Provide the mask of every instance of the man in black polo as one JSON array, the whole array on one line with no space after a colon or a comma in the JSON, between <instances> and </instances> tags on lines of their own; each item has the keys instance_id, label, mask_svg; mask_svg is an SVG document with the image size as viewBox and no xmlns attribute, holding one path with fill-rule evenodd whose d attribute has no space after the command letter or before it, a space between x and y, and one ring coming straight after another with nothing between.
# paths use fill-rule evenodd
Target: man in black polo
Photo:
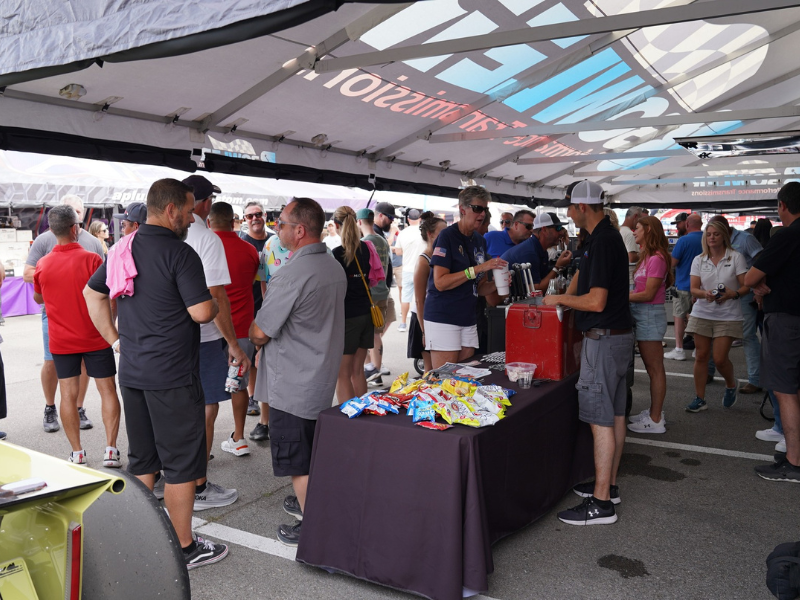
<instances>
[{"instance_id":1,"label":"man in black polo","mask_svg":"<svg viewBox=\"0 0 800 600\"><path fill-rule=\"evenodd\" d=\"M192 537L191 521L195 495L195 480L206 475L205 403L199 375L200 323L212 322L219 309L207 288L202 262L196 252L183 241L193 220L194 197L192 188L174 179L162 179L152 184L147 197L148 217L130 244L130 257L138 270L131 295L118 295L119 333L112 319L108 297L117 293L124 258L119 251L97 270L83 291L92 321L105 340L120 354L119 379L123 400L129 446L129 470L152 491L157 471L163 470L165 482L165 502L189 569L219 561L227 555L227 546Z\"/></svg>"},{"instance_id":2,"label":"man in black polo","mask_svg":"<svg viewBox=\"0 0 800 600\"><path fill-rule=\"evenodd\" d=\"M616 479L626 433L625 415L627 390L626 376L633 345L632 320L628 299L629 288L628 281L627 252L621 236L603 213L602 188L594 182L582 181L572 188L568 213L577 228L584 228L590 233L583 245L580 267L565 295L544 296L545 305L562 305L576 310L575 324L585 335L582 348L580 377L577 384L579 403L579 419L590 424L594 441L595 481L577 485L573 490L585 499L581 504L558 514L560 521L576 525L609 524L617 521L614 505L620 502Z\"/></svg>"},{"instance_id":3,"label":"man in black polo","mask_svg":"<svg viewBox=\"0 0 800 600\"><path fill-rule=\"evenodd\" d=\"M779 456L774 464L755 466L756 474L767 480L800 483L800 183L793 181L784 185L778 193L778 214L784 227L773 236L745 276L745 284L753 288L757 300L761 300L765 316L761 352L761 386L774 391L778 400L786 447L785 456Z\"/></svg>"}]
</instances>

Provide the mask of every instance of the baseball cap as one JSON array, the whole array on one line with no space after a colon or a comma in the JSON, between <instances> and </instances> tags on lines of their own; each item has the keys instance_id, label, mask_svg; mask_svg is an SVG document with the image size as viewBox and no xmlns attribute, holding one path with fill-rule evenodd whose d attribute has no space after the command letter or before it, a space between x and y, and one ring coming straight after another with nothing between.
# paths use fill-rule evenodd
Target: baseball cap
<instances>
[{"instance_id":1,"label":"baseball cap","mask_svg":"<svg viewBox=\"0 0 800 600\"><path fill-rule=\"evenodd\" d=\"M385 202L378 202L375 207L375 212L380 213L392 218L396 218L395 207L391 203Z\"/></svg>"},{"instance_id":2,"label":"baseball cap","mask_svg":"<svg viewBox=\"0 0 800 600\"><path fill-rule=\"evenodd\" d=\"M196 203L197 202L205 200L214 194L221 194L221 189L217 186L213 184L203 176L197 175L192 175L183 180L183 183L193 188Z\"/></svg>"},{"instance_id":3,"label":"baseball cap","mask_svg":"<svg viewBox=\"0 0 800 600\"><path fill-rule=\"evenodd\" d=\"M420 218L422 214L420 210L413 208L409 210L407 214L407 218L412 220L416 220Z\"/></svg>"},{"instance_id":4,"label":"baseball cap","mask_svg":"<svg viewBox=\"0 0 800 600\"><path fill-rule=\"evenodd\" d=\"M560 231L563 229L563 225L560 221L555 213L542 213L535 218L533 226L533 229L540 229L543 227L554 227L556 231Z\"/></svg>"},{"instance_id":5,"label":"baseball cap","mask_svg":"<svg viewBox=\"0 0 800 600\"><path fill-rule=\"evenodd\" d=\"M571 196L574 189L581 181L573 181L565 190L565 195L563 200L556 201L552 205L556 207L568 207L571 203Z\"/></svg>"},{"instance_id":6,"label":"baseball cap","mask_svg":"<svg viewBox=\"0 0 800 600\"><path fill-rule=\"evenodd\" d=\"M673 225L682 222L686 221L689 215L688 213L684 212L682 212L677 215L672 223Z\"/></svg>"},{"instance_id":7,"label":"baseball cap","mask_svg":"<svg viewBox=\"0 0 800 600\"><path fill-rule=\"evenodd\" d=\"M571 204L603 204L603 189L599 184L584 180L577 183L572 190L571 195Z\"/></svg>"},{"instance_id":8,"label":"baseball cap","mask_svg":"<svg viewBox=\"0 0 800 600\"><path fill-rule=\"evenodd\" d=\"M365 208L360 208L356 213L356 219L374 219L374 213L371 209Z\"/></svg>"},{"instance_id":9,"label":"baseball cap","mask_svg":"<svg viewBox=\"0 0 800 600\"><path fill-rule=\"evenodd\" d=\"M113 218L139 223L140 225L145 223L147 218L147 209L146 205L140 202L133 202L126 207L124 213L117 213L113 214Z\"/></svg>"}]
</instances>

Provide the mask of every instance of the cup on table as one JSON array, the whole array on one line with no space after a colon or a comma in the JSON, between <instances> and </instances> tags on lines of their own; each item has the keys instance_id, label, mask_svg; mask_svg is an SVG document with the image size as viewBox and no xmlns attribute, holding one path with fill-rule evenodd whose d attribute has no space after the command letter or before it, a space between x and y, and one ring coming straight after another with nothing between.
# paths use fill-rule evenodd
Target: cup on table
<instances>
[{"instance_id":1,"label":"cup on table","mask_svg":"<svg viewBox=\"0 0 800 600\"><path fill-rule=\"evenodd\" d=\"M517 380L518 386L519 384L520 389L529 389L532 383L533 373L532 371L522 371L519 375Z\"/></svg>"},{"instance_id":2,"label":"cup on table","mask_svg":"<svg viewBox=\"0 0 800 600\"><path fill-rule=\"evenodd\" d=\"M499 295L507 295L510 293L509 280L509 274L508 265L503 266L503 267L492 269L495 283Z\"/></svg>"}]
</instances>

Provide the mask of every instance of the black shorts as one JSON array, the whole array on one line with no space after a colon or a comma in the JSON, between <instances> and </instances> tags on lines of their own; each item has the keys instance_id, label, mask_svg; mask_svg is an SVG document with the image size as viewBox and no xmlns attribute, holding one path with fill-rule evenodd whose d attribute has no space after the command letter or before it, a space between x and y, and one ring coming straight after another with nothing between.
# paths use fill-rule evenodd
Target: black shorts
<instances>
[{"instance_id":1,"label":"black shorts","mask_svg":"<svg viewBox=\"0 0 800 600\"><path fill-rule=\"evenodd\" d=\"M350 355L355 354L358 349L370 349L374 347L374 328L371 313L366 313L368 314L345 319L345 334L344 355Z\"/></svg>"},{"instance_id":2,"label":"black shorts","mask_svg":"<svg viewBox=\"0 0 800 600\"><path fill-rule=\"evenodd\" d=\"M411 313L408 332L407 351L407 358L416 359L422 358L422 352L424 351L423 332L418 319L416 311Z\"/></svg>"},{"instance_id":3,"label":"black shorts","mask_svg":"<svg viewBox=\"0 0 800 600\"><path fill-rule=\"evenodd\" d=\"M800 316L793 315L786 313L767 313L764 319L764 327L761 348L761 386L772 391L785 394L796 394L800 388Z\"/></svg>"},{"instance_id":4,"label":"black shorts","mask_svg":"<svg viewBox=\"0 0 800 600\"><path fill-rule=\"evenodd\" d=\"M113 350L109 347L104 349L96 351L71 354L52 354L53 360L56 370L58 379L66 379L81 376L81 361L85 364L88 376L98 379L116 376L116 365Z\"/></svg>"},{"instance_id":5,"label":"black shorts","mask_svg":"<svg viewBox=\"0 0 800 600\"><path fill-rule=\"evenodd\" d=\"M275 476L302 476L309 475L312 451L312 446L316 424L316 420L307 420L277 409L271 408L269 412L269 424L273 470Z\"/></svg>"},{"instance_id":6,"label":"black shorts","mask_svg":"<svg viewBox=\"0 0 800 600\"><path fill-rule=\"evenodd\" d=\"M207 463L205 424L205 405L202 387L199 378L195 377L192 385L164 390L142 390L121 386L128 442L129 472L134 475L151 474L163 469L165 481L171 484L186 483L205 476Z\"/></svg>"}]
</instances>

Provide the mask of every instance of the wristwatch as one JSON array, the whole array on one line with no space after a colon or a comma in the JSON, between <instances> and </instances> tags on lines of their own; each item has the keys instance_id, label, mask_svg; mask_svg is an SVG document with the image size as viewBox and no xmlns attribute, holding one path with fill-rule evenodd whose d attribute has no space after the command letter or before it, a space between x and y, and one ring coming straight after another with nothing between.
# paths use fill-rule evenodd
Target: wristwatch
<instances>
[{"instance_id":1,"label":"wristwatch","mask_svg":"<svg viewBox=\"0 0 800 600\"><path fill-rule=\"evenodd\" d=\"M735 293L735 299L740 299L741 296L738 290Z\"/></svg>"}]
</instances>

